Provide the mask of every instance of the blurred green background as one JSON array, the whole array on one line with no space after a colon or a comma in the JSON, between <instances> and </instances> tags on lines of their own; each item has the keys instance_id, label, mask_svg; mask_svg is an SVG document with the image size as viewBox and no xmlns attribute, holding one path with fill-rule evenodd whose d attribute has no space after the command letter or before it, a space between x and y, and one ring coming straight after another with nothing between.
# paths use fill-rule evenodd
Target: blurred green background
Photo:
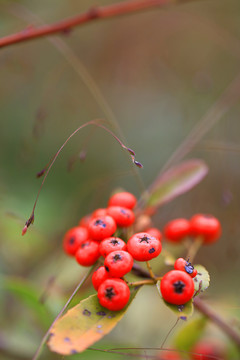
<instances>
[{"instance_id":1,"label":"blurred green background","mask_svg":"<svg viewBox=\"0 0 240 360\"><path fill-rule=\"evenodd\" d=\"M154 9L128 16L93 22L56 37L45 38L0 49L0 284L0 359L31 359L42 337L86 270L64 255L62 249L62 237L68 228L75 226L81 217L98 207L104 207L111 192L120 187L133 192L138 198L144 187L148 187L166 163L173 165L183 159L198 158L205 160L209 167L209 174L200 185L161 208L154 218L155 223L161 230L167 221L176 217L190 217L197 212L212 213L222 221L223 234L219 242L210 247L203 247L195 260L207 267L211 276L211 286L204 295L205 300L239 329L240 215L240 142L240 0L197 0L186 4ZM99 348L124 347L160 347L169 330L175 324L175 317L163 305L155 288L141 289L125 317L113 332L95 346ZM5 1L0 1L0 37L20 31L30 25L53 22L85 11L95 5L107 5L115 2L108 0L91 1L87 0L45 0ZM125 152L109 134L98 128L85 128L71 140L55 163L40 195L35 214L35 222L26 235L21 238L21 229L30 215L41 180L35 177L71 133L80 125L94 119L105 119L109 127L130 147L135 150L137 159L144 165L144 169L135 169ZM71 358L78 359L117 359L123 356L89 351ZM229 349L232 345L224 335L211 325L208 331L225 343ZM76 301L94 292L89 284L79 294ZM63 359L45 349L41 359ZM174 329L165 346L169 346L181 323ZM79 161L79 152L87 150L85 162ZM46 305L40 305L38 299L46 293Z\"/></svg>"}]
</instances>

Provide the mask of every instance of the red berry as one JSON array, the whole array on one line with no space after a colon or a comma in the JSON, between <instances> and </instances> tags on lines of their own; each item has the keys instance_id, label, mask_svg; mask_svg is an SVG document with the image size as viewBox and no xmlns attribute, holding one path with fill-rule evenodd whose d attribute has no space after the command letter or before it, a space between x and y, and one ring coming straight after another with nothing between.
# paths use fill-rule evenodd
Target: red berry
<instances>
[{"instance_id":1,"label":"red berry","mask_svg":"<svg viewBox=\"0 0 240 360\"><path fill-rule=\"evenodd\" d=\"M135 219L135 216L132 210L123 207L117 206L111 206L107 208L107 214L113 218L118 226L122 227L126 227L130 226L134 223Z\"/></svg>"},{"instance_id":2,"label":"red berry","mask_svg":"<svg viewBox=\"0 0 240 360\"><path fill-rule=\"evenodd\" d=\"M189 262L182 258L178 258L175 262L174 266L175 270L178 270L183 271L190 275L193 279L197 274L197 270L195 269L194 269L193 265Z\"/></svg>"},{"instance_id":3,"label":"red berry","mask_svg":"<svg viewBox=\"0 0 240 360\"><path fill-rule=\"evenodd\" d=\"M107 279L109 278L109 275L104 266L100 266L96 271L95 270L92 276L92 283L95 290L98 290L99 286Z\"/></svg>"},{"instance_id":4,"label":"red berry","mask_svg":"<svg viewBox=\"0 0 240 360\"><path fill-rule=\"evenodd\" d=\"M135 207L137 201L136 197L132 194L128 192L119 192L110 197L108 204L108 206L119 206L124 207L130 209L134 208L134 205Z\"/></svg>"},{"instance_id":5,"label":"red berry","mask_svg":"<svg viewBox=\"0 0 240 360\"><path fill-rule=\"evenodd\" d=\"M130 291L127 285L123 280L119 279L107 279L99 286L98 291L98 298L101 305L106 308L112 311L116 311L120 310L125 307L129 300L130 296Z\"/></svg>"},{"instance_id":6,"label":"red berry","mask_svg":"<svg viewBox=\"0 0 240 360\"><path fill-rule=\"evenodd\" d=\"M218 219L211 215L197 214L191 218L190 223L190 227L191 235L195 237L200 236L202 237L205 244L212 243L214 242L220 237L221 233L221 225Z\"/></svg>"},{"instance_id":7,"label":"red berry","mask_svg":"<svg viewBox=\"0 0 240 360\"><path fill-rule=\"evenodd\" d=\"M97 261L100 256L99 247L99 243L90 239L89 239L85 241L81 243L81 244L75 255L77 261L80 265L85 266L89 266L93 265Z\"/></svg>"},{"instance_id":8,"label":"red berry","mask_svg":"<svg viewBox=\"0 0 240 360\"><path fill-rule=\"evenodd\" d=\"M142 233L137 233L135 234L128 240L127 245L128 252L132 255L135 260L140 261L147 261L158 256L160 254L162 247L161 242L157 239L144 232L140 232Z\"/></svg>"},{"instance_id":9,"label":"red berry","mask_svg":"<svg viewBox=\"0 0 240 360\"><path fill-rule=\"evenodd\" d=\"M182 271L176 270L172 270L164 275L161 281L160 286L161 291L163 299L167 302L172 304L179 305L185 304L187 302L193 297L194 291L194 283L192 279L189 275Z\"/></svg>"},{"instance_id":10,"label":"red berry","mask_svg":"<svg viewBox=\"0 0 240 360\"><path fill-rule=\"evenodd\" d=\"M151 236L154 237L159 240L161 241L162 237L162 235L160 231L159 230L159 229L152 227L153 228L149 228L145 231Z\"/></svg>"},{"instance_id":11,"label":"red berry","mask_svg":"<svg viewBox=\"0 0 240 360\"><path fill-rule=\"evenodd\" d=\"M92 214L91 219L98 217L106 216L107 214L107 209L105 208L98 208L100 209L96 209Z\"/></svg>"},{"instance_id":12,"label":"red berry","mask_svg":"<svg viewBox=\"0 0 240 360\"><path fill-rule=\"evenodd\" d=\"M117 228L115 220L111 217L107 215L106 216L102 216L98 218L95 218L91 220L88 227L89 231L90 237L94 240L100 241L112 235L113 235Z\"/></svg>"},{"instance_id":13,"label":"red berry","mask_svg":"<svg viewBox=\"0 0 240 360\"><path fill-rule=\"evenodd\" d=\"M133 264L133 258L128 252L121 250L118 251L114 251L108 254L105 259L104 264L105 268L111 277L119 277L119 278L131 271Z\"/></svg>"},{"instance_id":14,"label":"red berry","mask_svg":"<svg viewBox=\"0 0 240 360\"><path fill-rule=\"evenodd\" d=\"M99 250L102 256L105 257L111 252L118 250L124 250L124 252L127 248L127 246L125 242L121 239L117 237L112 237L104 239L100 244L99 249Z\"/></svg>"},{"instance_id":15,"label":"red berry","mask_svg":"<svg viewBox=\"0 0 240 360\"><path fill-rule=\"evenodd\" d=\"M89 223L91 219L91 214L89 214L81 218L79 222L79 226L88 228Z\"/></svg>"},{"instance_id":16,"label":"red berry","mask_svg":"<svg viewBox=\"0 0 240 360\"><path fill-rule=\"evenodd\" d=\"M88 231L86 228L82 227L74 227L67 231L64 237L63 242L63 247L65 252L69 255L74 256L81 243L87 240L88 238Z\"/></svg>"},{"instance_id":17,"label":"red berry","mask_svg":"<svg viewBox=\"0 0 240 360\"><path fill-rule=\"evenodd\" d=\"M164 229L164 234L167 240L169 240L173 242L179 242L184 239L184 238L190 234L190 224L188 220L183 218L178 218L180 219L175 219L167 223Z\"/></svg>"},{"instance_id":18,"label":"red berry","mask_svg":"<svg viewBox=\"0 0 240 360\"><path fill-rule=\"evenodd\" d=\"M179 352L173 350L170 350L166 351L160 351L157 357L157 359L162 360L180 360L182 359L179 354Z\"/></svg>"},{"instance_id":19,"label":"red berry","mask_svg":"<svg viewBox=\"0 0 240 360\"><path fill-rule=\"evenodd\" d=\"M226 359L226 352L221 343L211 343L210 341L206 341L202 340L194 346L194 347L191 351L191 359L194 360L208 360L213 359L222 360Z\"/></svg>"}]
</instances>

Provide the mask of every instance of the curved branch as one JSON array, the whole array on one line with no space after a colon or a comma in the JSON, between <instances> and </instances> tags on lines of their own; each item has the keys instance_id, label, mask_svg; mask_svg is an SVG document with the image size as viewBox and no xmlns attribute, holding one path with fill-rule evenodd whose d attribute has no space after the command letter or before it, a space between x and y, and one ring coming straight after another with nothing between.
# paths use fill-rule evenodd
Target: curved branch
<instances>
[{"instance_id":1,"label":"curved branch","mask_svg":"<svg viewBox=\"0 0 240 360\"><path fill-rule=\"evenodd\" d=\"M0 48L8 46L13 44L31 40L34 39L47 36L58 33L65 33L70 32L72 28L95 20L119 16L136 12L141 11L155 7L160 6L170 5L174 3L183 3L190 0L129 0L123 2L105 6L91 8L87 11L74 17L69 18L53 24L36 27L30 26L19 32L11 35L6 36L0 39Z\"/></svg>"}]
</instances>

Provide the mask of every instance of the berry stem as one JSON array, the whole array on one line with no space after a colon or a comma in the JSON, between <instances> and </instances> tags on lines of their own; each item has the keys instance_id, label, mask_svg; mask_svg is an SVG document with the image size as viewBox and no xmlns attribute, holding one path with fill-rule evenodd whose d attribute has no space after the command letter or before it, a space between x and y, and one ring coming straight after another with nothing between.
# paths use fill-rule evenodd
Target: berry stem
<instances>
[{"instance_id":1,"label":"berry stem","mask_svg":"<svg viewBox=\"0 0 240 360\"><path fill-rule=\"evenodd\" d=\"M154 285L155 283L156 282L152 279L148 279L150 280L145 280L134 282L127 283L129 287L130 286L133 287L137 286L148 285Z\"/></svg>"},{"instance_id":2,"label":"berry stem","mask_svg":"<svg viewBox=\"0 0 240 360\"><path fill-rule=\"evenodd\" d=\"M203 238L200 236L199 236L195 238L189 248L188 247L187 260L188 258L190 262L193 263L195 257L198 251L202 245L203 243Z\"/></svg>"},{"instance_id":3,"label":"berry stem","mask_svg":"<svg viewBox=\"0 0 240 360\"><path fill-rule=\"evenodd\" d=\"M151 278L156 282L156 278L152 270L152 268L149 262L150 261L146 261L147 267Z\"/></svg>"}]
</instances>

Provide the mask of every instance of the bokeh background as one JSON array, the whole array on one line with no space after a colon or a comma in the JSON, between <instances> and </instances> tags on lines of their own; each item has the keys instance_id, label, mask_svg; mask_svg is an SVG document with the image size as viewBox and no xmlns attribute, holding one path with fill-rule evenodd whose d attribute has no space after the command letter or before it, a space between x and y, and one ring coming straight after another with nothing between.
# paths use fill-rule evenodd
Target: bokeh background
<instances>
[{"instance_id":1,"label":"bokeh background","mask_svg":"<svg viewBox=\"0 0 240 360\"><path fill-rule=\"evenodd\" d=\"M239 328L240 217L240 142L240 0L199 0L180 5L154 9L128 16L93 22L56 37L45 38L0 49L0 265L0 359L31 359L42 337L86 270L64 255L62 249L62 238L67 229L76 225L81 217L98 207L104 207L110 194L117 188L123 188L139 197L144 189L149 186L163 167L173 165L184 159L201 158L209 165L209 174L196 188L160 208L154 219L155 225L162 229L166 221L178 217L190 217L197 212L212 213L222 221L223 233L218 243L201 249L196 260L209 270L212 284L203 298L235 327ZM155 288L141 289L125 317L115 329L95 346L99 348L128 347L160 347L168 332L175 323L175 317L163 305ZM86 11L90 6L112 4L112 0L91 1L87 0L31 0L15 1L1 0L0 5L0 35L4 36L21 30L29 26L53 22ZM40 171L70 134L80 125L94 119L105 119L107 124L127 145L135 150L137 159L144 165L144 169L135 169L126 153L110 135L99 128L89 127L83 130L70 141L54 165L40 195L35 214L35 222L23 238L20 231L30 215L41 180L34 175ZM89 351L71 358L78 359L117 359L125 356ZM209 325L207 332L231 348L233 344L216 327ZM76 302L94 292L90 283L77 295ZM63 359L58 355L52 354L45 348L40 359ZM169 347L177 331L182 325L178 324L164 345ZM86 151L86 161L80 162L81 151ZM36 301L46 294L44 306Z\"/></svg>"}]
</instances>

